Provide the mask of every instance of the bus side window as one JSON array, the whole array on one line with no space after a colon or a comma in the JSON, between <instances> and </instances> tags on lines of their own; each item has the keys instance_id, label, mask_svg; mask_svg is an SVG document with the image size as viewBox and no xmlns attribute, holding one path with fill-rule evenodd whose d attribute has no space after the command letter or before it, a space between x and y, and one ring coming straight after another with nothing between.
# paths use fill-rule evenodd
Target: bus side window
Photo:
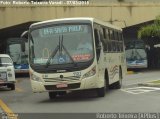
<instances>
[{"instance_id":1,"label":"bus side window","mask_svg":"<svg viewBox=\"0 0 160 119\"><path fill-rule=\"evenodd\" d=\"M101 47L100 45L100 41L98 31L97 29L94 29L95 43L96 47L97 61L99 60Z\"/></svg>"},{"instance_id":2,"label":"bus side window","mask_svg":"<svg viewBox=\"0 0 160 119\"><path fill-rule=\"evenodd\" d=\"M111 52L112 50L112 42L110 41L108 41L108 52Z\"/></svg>"},{"instance_id":3,"label":"bus side window","mask_svg":"<svg viewBox=\"0 0 160 119\"><path fill-rule=\"evenodd\" d=\"M94 30L95 41L96 49L98 47L100 43L99 42L99 36L98 31L99 30L95 29Z\"/></svg>"},{"instance_id":4,"label":"bus side window","mask_svg":"<svg viewBox=\"0 0 160 119\"><path fill-rule=\"evenodd\" d=\"M105 41L105 37L104 32L100 31L99 31L100 36L100 40L102 43L103 47L103 51L106 51L107 47Z\"/></svg>"}]
</instances>

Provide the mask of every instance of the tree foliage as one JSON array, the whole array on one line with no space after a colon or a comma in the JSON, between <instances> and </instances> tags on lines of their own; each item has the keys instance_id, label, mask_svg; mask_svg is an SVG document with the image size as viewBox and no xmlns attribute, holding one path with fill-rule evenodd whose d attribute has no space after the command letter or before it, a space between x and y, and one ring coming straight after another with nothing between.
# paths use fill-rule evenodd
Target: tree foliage
<instances>
[{"instance_id":1,"label":"tree foliage","mask_svg":"<svg viewBox=\"0 0 160 119\"><path fill-rule=\"evenodd\" d=\"M160 16L157 16L156 19L153 24L142 27L140 29L138 32L138 37L139 39L148 37L152 37L152 36L160 38Z\"/></svg>"}]
</instances>

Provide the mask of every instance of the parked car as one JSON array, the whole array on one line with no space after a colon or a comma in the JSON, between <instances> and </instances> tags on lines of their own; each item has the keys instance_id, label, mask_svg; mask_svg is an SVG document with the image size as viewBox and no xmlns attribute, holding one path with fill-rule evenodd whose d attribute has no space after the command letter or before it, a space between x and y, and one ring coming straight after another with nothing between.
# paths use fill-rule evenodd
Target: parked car
<instances>
[{"instance_id":1,"label":"parked car","mask_svg":"<svg viewBox=\"0 0 160 119\"><path fill-rule=\"evenodd\" d=\"M5 86L6 86L12 90L15 90L15 74L13 62L10 56L6 54L0 54L0 87Z\"/></svg>"}]
</instances>

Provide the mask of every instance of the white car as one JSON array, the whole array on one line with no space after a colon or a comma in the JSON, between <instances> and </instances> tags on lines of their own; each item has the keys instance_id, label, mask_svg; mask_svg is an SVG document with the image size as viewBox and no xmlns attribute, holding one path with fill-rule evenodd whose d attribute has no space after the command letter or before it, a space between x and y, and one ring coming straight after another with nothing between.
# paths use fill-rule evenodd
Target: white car
<instances>
[{"instance_id":1,"label":"white car","mask_svg":"<svg viewBox=\"0 0 160 119\"><path fill-rule=\"evenodd\" d=\"M9 55L5 54L0 54L0 87L5 86L6 86L12 90L15 90L15 73L14 69L13 62Z\"/></svg>"}]
</instances>

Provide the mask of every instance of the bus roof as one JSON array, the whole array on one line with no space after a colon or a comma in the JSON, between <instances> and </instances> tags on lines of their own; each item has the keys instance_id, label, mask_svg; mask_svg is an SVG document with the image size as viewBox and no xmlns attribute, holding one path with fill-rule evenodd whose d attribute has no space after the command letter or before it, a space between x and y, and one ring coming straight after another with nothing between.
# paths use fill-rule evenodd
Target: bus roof
<instances>
[{"instance_id":1,"label":"bus roof","mask_svg":"<svg viewBox=\"0 0 160 119\"><path fill-rule=\"evenodd\" d=\"M94 22L100 24L104 26L106 26L110 28L116 29L122 31L122 29L121 28L111 24L109 22L105 22L97 19L96 18L88 17L75 17L71 18L66 18L56 19L43 21L41 22L33 23L30 27L38 25L52 22L65 21L76 20L74 21L78 20L76 21L80 20L84 21L82 20L88 20L92 22Z\"/></svg>"}]
</instances>

